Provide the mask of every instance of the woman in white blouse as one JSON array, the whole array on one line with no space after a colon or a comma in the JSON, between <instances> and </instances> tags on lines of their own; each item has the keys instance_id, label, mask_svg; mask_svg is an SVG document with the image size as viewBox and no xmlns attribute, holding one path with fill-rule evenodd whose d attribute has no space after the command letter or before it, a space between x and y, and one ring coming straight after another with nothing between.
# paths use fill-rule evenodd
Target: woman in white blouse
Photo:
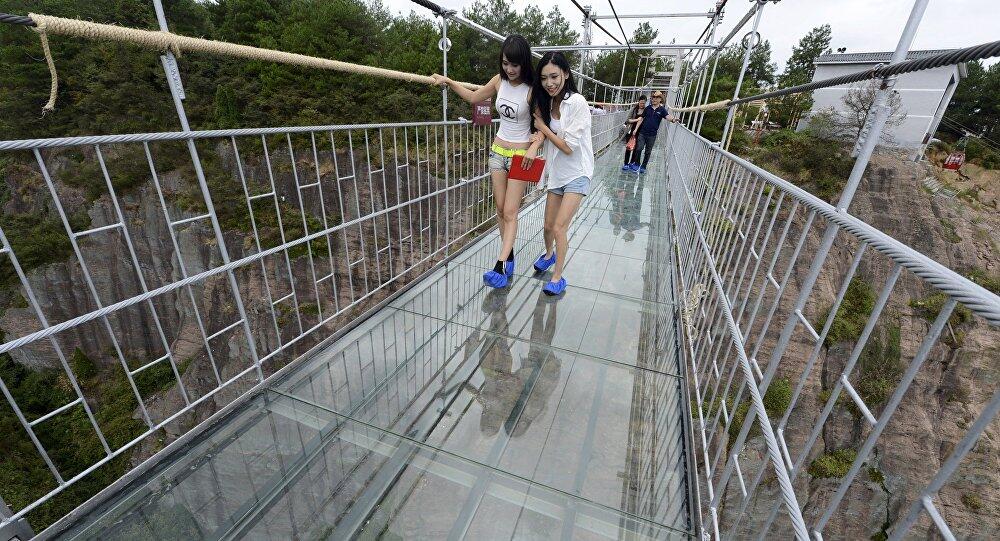
<instances>
[{"instance_id":1,"label":"woman in white blouse","mask_svg":"<svg viewBox=\"0 0 1000 541\"><path fill-rule=\"evenodd\" d=\"M545 252L534 264L536 270L544 272L554 265L553 273L542 289L546 294L555 296L563 293L567 285L563 273L568 247L568 229L583 199L590 191L594 168L594 157L591 134L592 120L587 101L577 90L570 66L564 55L558 52L548 52L539 60L532 95L532 101L535 129L544 136L545 171L547 195L544 225ZM529 148L528 156L534 155Z\"/></svg>"}]
</instances>

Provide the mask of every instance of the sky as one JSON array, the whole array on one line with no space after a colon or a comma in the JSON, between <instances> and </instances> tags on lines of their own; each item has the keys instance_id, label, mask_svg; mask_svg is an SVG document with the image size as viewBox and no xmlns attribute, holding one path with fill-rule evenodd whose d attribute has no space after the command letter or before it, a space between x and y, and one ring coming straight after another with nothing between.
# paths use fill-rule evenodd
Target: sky
<instances>
[{"instance_id":1,"label":"sky","mask_svg":"<svg viewBox=\"0 0 1000 541\"><path fill-rule=\"evenodd\" d=\"M832 49L846 47L848 52L893 51L913 5L913 0L781 0L778 4L768 3L764 9L759 30L763 38L772 42L772 60L782 69L797 41L814 27L827 23L832 26ZM930 0L911 49L938 49L964 47L1000 39L1000 0ZM619 15L644 13L707 12L714 6L716 0L617 0L614 5ZM659 42L694 43L710 20L706 18L655 19L652 23L660 32ZM582 34L582 15L570 0L510 0L514 6L522 8L530 3L547 12L555 4ZM724 37L753 5L746 0L729 0L720 31ZM398 13L416 12L427 16L431 12L408 0L381 0L389 9ZM582 5L591 4L598 15L611 15L608 0L577 0ZM432 0L445 7L459 11L475 0ZM629 36L644 19L622 19L622 25ZM615 19L597 21L620 39L621 34ZM608 44L614 42L595 26L593 43ZM751 21L741 33L750 31Z\"/></svg>"}]
</instances>

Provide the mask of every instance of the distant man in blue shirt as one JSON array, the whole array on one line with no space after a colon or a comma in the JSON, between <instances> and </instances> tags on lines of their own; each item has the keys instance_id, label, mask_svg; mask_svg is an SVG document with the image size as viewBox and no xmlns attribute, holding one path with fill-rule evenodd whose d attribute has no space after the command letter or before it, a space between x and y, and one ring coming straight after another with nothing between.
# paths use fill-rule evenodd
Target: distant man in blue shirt
<instances>
[{"instance_id":1,"label":"distant man in blue shirt","mask_svg":"<svg viewBox=\"0 0 1000 541\"><path fill-rule=\"evenodd\" d=\"M655 143L660 124L663 119L674 121L674 117L670 116L668 111L663 105L663 93L655 90L651 97L651 104L646 107L643 113L643 120L637 136L634 154L634 160L642 156L641 167L636 161L632 165L632 170L645 173L649 162L653 147Z\"/></svg>"}]
</instances>

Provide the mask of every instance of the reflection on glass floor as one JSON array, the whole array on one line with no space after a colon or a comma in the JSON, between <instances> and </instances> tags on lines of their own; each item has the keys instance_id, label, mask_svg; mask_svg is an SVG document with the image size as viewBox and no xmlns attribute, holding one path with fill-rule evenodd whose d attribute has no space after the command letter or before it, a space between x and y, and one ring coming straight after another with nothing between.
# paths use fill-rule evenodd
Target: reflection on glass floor
<instances>
[{"instance_id":1,"label":"reflection on glass floor","mask_svg":"<svg viewBox=\"0 0 1000 541\"><path fill-rule=\"evenodd\" d=\"M614 159L602 158L602 184L587 198L574 226L566 275L571 287L559 300L541 294L544 276L536 276L530 264L541 251L541 203L523 213L517 246L518 274L507 290L486 290L480 276L495 260L499 238L488 235L341 339L324 349L120 498L71 532L83 538L422 539L665 539L689 537L688 493L683 431L682 380L677 362L665 202L655 170L647 177L614 173Z\"/></svg>"}]
</instances>

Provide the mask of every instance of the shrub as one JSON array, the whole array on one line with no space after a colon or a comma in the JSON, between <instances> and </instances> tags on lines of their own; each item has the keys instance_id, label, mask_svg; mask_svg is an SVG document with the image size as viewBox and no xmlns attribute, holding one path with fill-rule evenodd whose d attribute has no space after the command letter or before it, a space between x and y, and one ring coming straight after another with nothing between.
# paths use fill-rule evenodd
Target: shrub
<instances>
[{"instance_id":1,"label":"shrub","mask_svg":"<svg viewBox=\"0 0 1000 541\"><path fill-rule=\"evenodd\" d=\"M893 393L903 370L901 360L900 337L900 328L898 324L876 326L859 358L857 368L858 376L856 390L869 409L874 413ZM848 401L848 408L856 415L860 414L853 401Z\"/></svg>"},{"instance_id":2,"label":"shrub","mask_svg":"<svg viewBox=\"0 0 1000 541\"><path fill-rule=\"evenodd\" d=\"M978 494L972 493L964 493L961 498L963 505L970 510L976 512L980 511L983 507L983 502L981 498Z\"/></svg>"},{"instance_id":3,"label":"shrub","mask_svg":"<svg viewBox=\"0 0 1000 541\"><path fill-rule=\"evenodd\" d=\"M990 273L981 269L972 269L965 274L970 280L995 294L1000 295L1000 274L994 273Z\"/></svg>"},{"instance_id":4,"label":"shrub","mask_svg":"<svg viewBox=\"0 0 1000 541\"><path fill-rule=\"evenodd\" d=\"M825 340L825 345L828 347L836 343L844 341L854 341L859 337L874 307L876 295L872 287L865 281L856 277L850 283Z\"/></svg>"},{"instance_id":5,"label":"shrub","mask_svg":"<svg viewBox=\"0 0 1000 541\"><path fill-rule=\"evenodd\" d=\"M937 292L923 299L911 299L908 305L915 310L918 315L929 321L933 322L937 317L944 305L948 301L948 297L945 293ZM949 323L953 326L957 326L971 321L972 317L971 311L963 305L959 304L955 308L949 318Z\"/></svg>"},{"instance_id":6,"label":"shrub","mask_svg":"<svg viewBox=\"0 0 1000 541\"><path fill-rule=\"evenodd\" d=\"M813 460L808 469L808 473L815 478L843 478L848 472L852 463L856 457L856 452L852 449L839 449L820 456Z\"/></svg>"}]
</instances>

